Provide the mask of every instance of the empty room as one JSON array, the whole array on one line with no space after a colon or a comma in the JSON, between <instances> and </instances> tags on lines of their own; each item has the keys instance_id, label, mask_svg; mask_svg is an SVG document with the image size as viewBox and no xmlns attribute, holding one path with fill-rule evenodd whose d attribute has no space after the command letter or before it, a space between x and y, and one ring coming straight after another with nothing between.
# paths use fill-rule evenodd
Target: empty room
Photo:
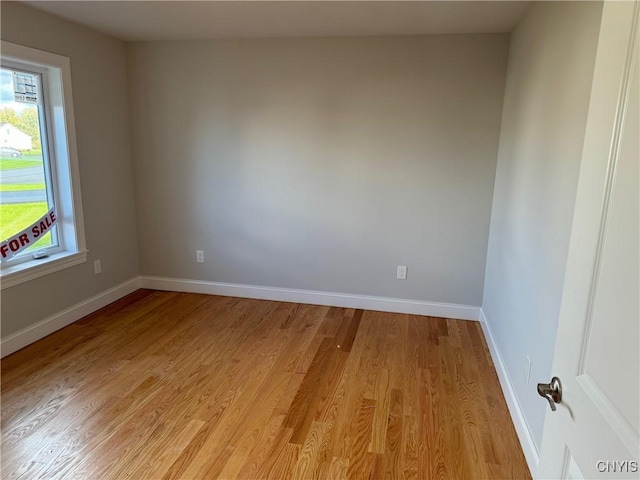
<instances>
[{"instance_id":1,"label":"empty room","mask_svg":"<svg viewBox=\"0 0 640 480\"><path fill-rule=\"evenodd\" d=\"M629 1L1 1L0 166L1 473L2 479L527 479L640 478L640 91L639 2Z\"/></svg>"}]
</instances>

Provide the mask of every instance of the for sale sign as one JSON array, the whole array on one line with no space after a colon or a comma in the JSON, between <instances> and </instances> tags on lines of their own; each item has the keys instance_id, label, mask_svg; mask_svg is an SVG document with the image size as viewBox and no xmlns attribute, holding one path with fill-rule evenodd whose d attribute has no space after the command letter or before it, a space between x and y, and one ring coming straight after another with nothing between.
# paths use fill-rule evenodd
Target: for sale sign
<instances>
[{"instance_id":1,"label":"for sale sign","mask_svg":"<svg viewBox=\"0 0 640 480\"><path fill-rule=\"evenodd\" d=\"M53 207L46 214L33 224L10 238L0 243L0 261L4 262L10 259L37 241L43 236L50 231L57 222L55 207Z\"/></svg>"}]
</instances>

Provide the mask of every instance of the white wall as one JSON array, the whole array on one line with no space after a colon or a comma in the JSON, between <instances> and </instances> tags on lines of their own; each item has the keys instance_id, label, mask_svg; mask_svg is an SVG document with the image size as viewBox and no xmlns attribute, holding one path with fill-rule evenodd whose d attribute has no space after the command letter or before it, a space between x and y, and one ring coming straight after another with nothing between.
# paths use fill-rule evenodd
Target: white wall
<instances>
[{"instance_id":1,"label":"white wall","mask_svg":"<svg viewBox=\"0 0 640 480\"><path fill-rule=\"evenodd\" d=\"M2 2L1 39L70 57L79 164L87 244L89 251L87 263L70 268L3 290L1 294L2 338L14 333L133 277L138 275L138 255L131 158L131 146L126 67L126 48L124 43L73 23L14 2ZM102 259L102 274L96 276L93 272L93 259Z\"/></svg>"},{"instance_id":2,"label":"white wall","mask_svg":"<svg viewBox=\"0 0 640 480\"><path fill-rule=\"evenodd\" d=\"M507 34L427 36L138 43L130 44L130 85L134 140L134 157L142 275L148 275L403 298L480 306L482 295L489 222L508 47ZM409 266L408 281L395 280L396 264ZM206 251L206 264L195 264L195 249Z\"/></svg>"},{"instance_id":3,"label":"white wall","mask_svg":"<svg viewBox=\"0 0 640 480\"><path fill-rule=\"evenodd\" d=\"M551 381L551 367L577 182L589 101L602 4L594 2L537 2L512 34L489 241L483 308L534 441L540 446L544 416L547 402L536 394L535 383ZM530 384L525 381L526 356L533 361Z\"/></svg>"}]
</instances>

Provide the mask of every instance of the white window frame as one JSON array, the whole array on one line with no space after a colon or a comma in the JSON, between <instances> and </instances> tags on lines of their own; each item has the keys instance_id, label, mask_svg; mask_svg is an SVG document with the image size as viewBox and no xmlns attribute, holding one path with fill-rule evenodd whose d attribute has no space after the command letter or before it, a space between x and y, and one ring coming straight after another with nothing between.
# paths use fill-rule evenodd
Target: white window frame
<instances>
[{"instance_id":1,"label":"white window frame","mask_svg":"<svg viewBox=\"0 0 640 480\"><path fill-rule=\"evenodd\" d=\"M49 256L38 259L33 258L32 254L22 255L0 265L0 288L4 289L76 265L86 262L87 255L81 196L74 114L72 98L70 61L67 57L7 42L1 41L1 61L3 66L30 71L41 74L44 103L45 126L41 128L46 134L46 148L43 141L43 155L45 166L45 175L51 179L51 189L48 189L48 195L53 195L53 201L56 207L58 220L57 226L58 246L47 248Z\"/></svg>"},{"instance_id":2,"label":"white window frame","mask_svg":"<svg viewBox=\"0 0 640 480\"><path fill-rule=\"evenodd\" d=\"M42 108L44 118L40 118L40 128L44 175L46 186L48 209L53 205L58 205L56 165L55 152L49 150L49 145L53 145L50 125L51 114L48 101L47 86L48 70L34 64L14 61L3 57L1 62L2 66L15 71L39 75L40 88L38 106ZM64 251L61 229L56 226L51 233L53 241L55 237L55 245L47 246L37 249L37 252L46 252L48 256ZM29 261L33 258L34 251L25 251L10 260L12 266Z\"/></svg>"}]
</instances>

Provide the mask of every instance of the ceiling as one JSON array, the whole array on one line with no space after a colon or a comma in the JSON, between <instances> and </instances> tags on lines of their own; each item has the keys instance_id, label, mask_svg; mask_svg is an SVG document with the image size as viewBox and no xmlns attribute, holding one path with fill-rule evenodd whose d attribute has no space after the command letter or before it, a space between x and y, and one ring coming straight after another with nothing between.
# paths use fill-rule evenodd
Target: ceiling
<instances>
[{"instance_id":1,"label":"ceiling","mask_svg":"<svg viewBox=\"0 0 640 480\"><path fill-rule=\"evenodd\" d=\"M29 5L87 26L123 40L140 41L239 38L346 36L510 32L525 13L533 2L519 1L261 1L100 1L77 0L73 1L24 1Z\"/></svg>"}]
</instances>

